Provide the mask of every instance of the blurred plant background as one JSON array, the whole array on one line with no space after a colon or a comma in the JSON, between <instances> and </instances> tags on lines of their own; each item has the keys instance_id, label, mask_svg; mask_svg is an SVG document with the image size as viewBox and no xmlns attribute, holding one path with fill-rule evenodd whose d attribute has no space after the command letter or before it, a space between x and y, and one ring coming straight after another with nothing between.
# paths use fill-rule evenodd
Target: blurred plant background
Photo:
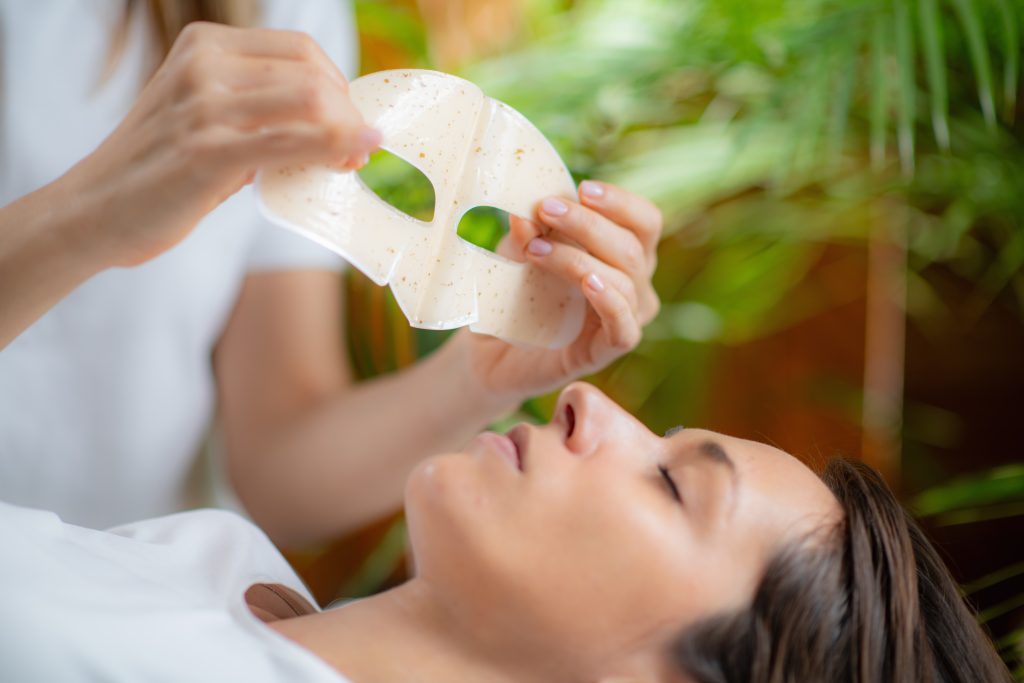
<instances>
[{"instance_id":1,"label":"blurred plant background","mask_svg":"<svg viewBox=\"0 0 1024 683\"><path fill-rule=\"evenodd\" d=\"M464 76L525 114L551 139L578 180L595 176L656 200L667 217L655 283L664 305L638 349L591 380L657 431L683 422L773 443L813 463L838 454L863 458L878 468L927 525L1019 678L1024 678L1024 438L1024 119L1018 111L1023 4L1014 0L356 0L365 72L402 67L435 68ZM293 556L321 600L370 593L401 579L405 570L402 520L390 519L327 550ZM346 284L352 361L362 377L406 366L441 343L444 334L410 329L388 294L352 270ZM429 182L397 158L381 153L361 174L380 195L413 215L431 215L433 197ZM500 212L480 208L464 217L459 234L479 245L494 246L505 227ZM512 420L546 420L554 400L549 396L529 401Z\"/></svg>"}]
</instances>

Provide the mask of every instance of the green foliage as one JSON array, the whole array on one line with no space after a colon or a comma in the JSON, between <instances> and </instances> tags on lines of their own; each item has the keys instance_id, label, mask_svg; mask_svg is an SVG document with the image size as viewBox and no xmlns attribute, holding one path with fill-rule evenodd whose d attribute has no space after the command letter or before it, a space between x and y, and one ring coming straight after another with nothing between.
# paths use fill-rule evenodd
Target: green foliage
<instances>
[{"instance_id":1,"label":"green foliage","mask_svg":"<svg viewBox=\"0 0 1024 683\"><path fill-rule=\"evenodd\" d=\"M880 223L906 240L909 251L908 314L930 329L957 327L923 273L935 263L944 264L974 286L977 312L1002 296L1024 313L1024 140L1017 110L1024 9L1014 0L528 0L528 38L517 49L467 66L461 74L525 114L551 139L577 179L600 177L653 199L666 214L666 229L654 282L664 305L639 348L601 377L652 427L700 421L702 388L718 349L758 339L841 303L842 294L802 291L798 287L830 244L863 244ZM914 499L915 510L941 524L963 524L1024 513L1024 470L1013 466L938 486ZM418 66L428 66L422 34L386 2L359 1L360 19L406 43ZM504 231L500 211L470 213L459 232L475 243L495 242ZM516 419L543 420L551 413L551 396L527 402ZM421 353L440 342L437 333L415 331L415 348ZM403 193L405 172L396 168L388 178L393 193ZM1008 656L1023 633L999 636ZM983 617L1015 608L1017 597ZM414 204L426 194L413 189Z\"/></svg>"},{"instance_id":2,"label":"green foliage","mask_svg":"<svg viewBox=\"0 0 1024 683\"><path fill-rule=\"evenodd\" d=\"M522 48L468 67L464 75L526 114L553 140L577 178L599 176L653 198L667 214L666 236L685 233L681 238L707 262L700 277L714 285L697 301L720 320L720 335L679 325L679 308L669 305L655 332L708 343L733 342L800 320L791 310L778 310L801 279L777 268L779 258L808 267L826 242L865 238L880 197L908 234L915 269L939 260L963 260L985 300L1009 286L1022 291L1020 236L1024 203L1020 137L994 119L995 102L1001 98L1005 121L1013 122L1019 73L1020 16L1007 0L990 5L973 0L744 1L591 0L583 3L532 2L528 25L536 32ZM714 274L735 277L739 260L745 273L761 274L750 299ZM497 213L489 224L473 215L473 234L494 239L504 231ZM911 315L936 315L929 293L917 291ZM381 25L387 3L363 2L361 13ZM1001 257L969 262L980 242ZM1005 87L996 94L992 73L1001 67ZM923 127L933 130L933 145L918 140ZM411 39L413 52L425 59L421 38ZM398 20L396 36L403 41L411 31ZM889 133L894 132L896 154L890 154ZM673 292L662 292L665 303L674 304Z\"/></svg>"},{"instance_id":3,"label":"green foliage","mask_svg":"<svg viewBox=\"0 0 1024 683\"><path fill-rule=\"evenodd\" d=\"M911 507L918 516L928 519L940 526L972 524L999 519L1019 519L1024 522L1024 461L988 471L958 478L920 493L911 501ZM1024 562L1017 562L963 585L964 593L968 596L1002 585L1017 586L1024 584ZM1024 680L1024 628L1018 628L997 639L995 645L1009 665L1019 662L1013 674L1019 680ZM1008 591L1008 597L978 612L978 620L983 624L1024 607L1024 589ZM1006 539L1011 543L1021 543L1022 537ZM1024 528L1023 522L1017 528Z\"/></svg>"},{"instance_id":4,"label":"green foliage","mask_svg":"<svg viewBox=\"0 0 1024 683\"><path fill-rule=\"evenodd\" d=\"M1012 464L989 471L964 477L930 489L916 496L912 502L912 507L917 515L924 517L934 517L939 525L965 524L984 520L1015 516L1024 516L1024 461L1020 464Z\"/></svg>"}]
</instances>

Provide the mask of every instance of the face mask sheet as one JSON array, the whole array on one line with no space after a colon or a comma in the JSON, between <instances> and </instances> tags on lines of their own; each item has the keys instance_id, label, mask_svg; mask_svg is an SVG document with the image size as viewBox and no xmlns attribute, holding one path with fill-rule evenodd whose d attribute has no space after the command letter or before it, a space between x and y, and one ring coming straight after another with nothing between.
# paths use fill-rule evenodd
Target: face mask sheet
<instances>
[{"instance_id":1,"label":"face mask sheet","mask_svg":"<svg viewBox=\"0 0 1024 683\"><path fill-rule=\"evenodd\" d=\"M256 182L262 212L272 221L295 231L335 251L379 285L389 284L411 326L429 329L450 329L462 326L518 344L554 348L567 346L581 332L586 303L578 287L527 264L517 263L462 240L456 233L462 214L477 206L489 206L529 218L538 202L548 195L575 199L573 179L552 146L532 124L510 107L485 95L473 83L447 74L422 70L394 70L368 75L350 82L350 97L367 122L384 136L381 147L416 167L432 181L436 208L431 223L416 220L383 201L355 173L312 165L262 170Z\"/></svg>"}]
</instances>

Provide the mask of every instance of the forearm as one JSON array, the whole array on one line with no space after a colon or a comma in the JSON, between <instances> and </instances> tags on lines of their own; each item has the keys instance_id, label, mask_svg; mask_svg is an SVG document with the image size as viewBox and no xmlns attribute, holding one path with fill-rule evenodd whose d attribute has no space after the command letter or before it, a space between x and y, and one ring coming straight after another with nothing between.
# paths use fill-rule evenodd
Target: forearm
<instances>
[{"instance_id":1,"label":"forearm","mask_svg":"<svg viewBox=\"0 0 1024 683\"><path fill-rule=\"evenodd\" d=\"M405 481L410 471L425 457L459 448L489 423L515 408L517 401L486 395L470 378L463 351L458 343L449 343L428 359L399 373L352 386L285 425L267 431L265 442L254 452L233 454L231 471L233 483L253 518L279 543L291 545L331 538L401 508Z\"/></svg>"},{"instance_id":2,"label":"forearm","mask_svg":"<svg viewBox=\"0 0 1024 683\"><path fill-rule=\"evenodd\" d=\"M90 219L91 212L76 194L67 190L64 179L60 179L0 209L0 350L77 286L107 266L100 249L81 236L88 232L83 228Z\"/></svg>"}]
</instances>

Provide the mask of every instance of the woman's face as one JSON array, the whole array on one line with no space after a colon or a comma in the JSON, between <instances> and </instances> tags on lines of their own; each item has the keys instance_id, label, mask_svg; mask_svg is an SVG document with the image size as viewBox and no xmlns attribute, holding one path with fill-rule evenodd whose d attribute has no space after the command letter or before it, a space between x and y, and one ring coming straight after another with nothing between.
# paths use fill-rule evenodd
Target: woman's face
<instances>
[{"instance_id":1,"label":"woman's face","mask_svg":"<svg viewBox=\"0 0 1024 683\"><path fill-rule=\"evenodd\" d=\"M567 674L608 675L614 669L642 667L637 654L655 652L682 628L701 617L749 603L766 563L781 546L839 517L838 505L823 483L798 460L775 448L698 429L682 429L664 437L656 435L595 388L578 382L562 392L553 420L544 427L517 425L506 437L484 432L459 453L436 456L419 465L407 488L407 512L418 577L430 583L457 615L476 625L481 639L492 639L513 657L560 652Z\"/></svg>"}]
</instances>

